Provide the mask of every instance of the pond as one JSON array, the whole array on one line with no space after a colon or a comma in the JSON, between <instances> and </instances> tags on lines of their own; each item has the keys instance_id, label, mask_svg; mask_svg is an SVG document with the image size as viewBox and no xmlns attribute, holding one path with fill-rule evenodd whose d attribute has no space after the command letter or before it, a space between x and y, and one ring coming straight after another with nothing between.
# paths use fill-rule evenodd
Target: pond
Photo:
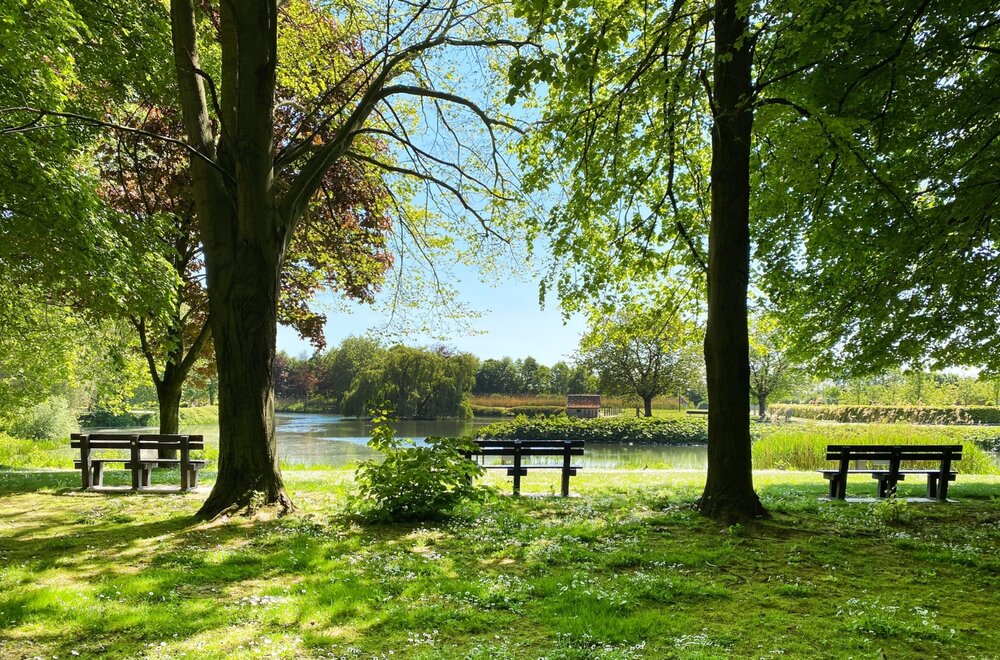
<instances>
[{"instance_id":1,"label":"pond","mask_svg":"<svg viewBox=\"0 0 1000 660\"><path fill-rule=\"evenodd\" d=\"M277 413L276 418L276 430L280 455L284 462L297 465L322 465L341 466L367 459L374 454L366 445L371 427L370 422L334 415L295 413ZM703 446L674 447L588 443L585 456L578 463L586 467L615 468L664 468L705 470L708 450ZM492 419L468 420L404 421L396 423L397 437L420 439L431 436L456 436L474 432L478 428L498 420ZM183 427L183 432L204 434L209 441L217 440L219 430L214 426L200 427Z\"/></svg>"}]
</instances>

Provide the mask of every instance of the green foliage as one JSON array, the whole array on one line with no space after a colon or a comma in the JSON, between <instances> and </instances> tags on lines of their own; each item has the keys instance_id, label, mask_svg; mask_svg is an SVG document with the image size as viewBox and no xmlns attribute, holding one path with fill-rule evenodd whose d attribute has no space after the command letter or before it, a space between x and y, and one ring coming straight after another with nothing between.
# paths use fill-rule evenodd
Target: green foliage
<instances>
[{"instance_id":1,"label":"green foliage","mask_svg":"<svg viewBox=\"0 0 1000 660\"><path fill-rule=\"evenodd\" d=\"M528 417L543 416L554 416L563 415L566 409L564 404L561 406L515 406L508 409L510 415L516 416L521 415Z\"/></svg>"},{"instance_id":2,"label":"green foliage","mask_svg":"<svg viewBox=\"0 0 1000 660\"><path fill-rule=\"evenodd\" d=\"M482 467L462 455L460 451L474 449L474 443L466 438L427 438L424 446L418 446L414 441L396 438L392 424L393 420L384 405L371 411L373 426L368 446L381 454L382 460L365 461L357 468L356 477L359 492L367 506L364 514L371 520L394 521L416 521L435 520L448 517L461 503L482 498L487 491L483 486L474 485L473 480L485 472Z\"/></svg>"},{"instance_id":3,"label":"green foliage","mask_svg":"<svg viewBox=\"0 0 1000 660\"><path fill-rule=\"evenodd\" d=\"M79 430L79 425L75 414L66 398L58 396L53 396L38 404L15 414L4 423L5 429L12 435L19 437L33 439L68 439L70 433Z\"/></svg>"},{"instance_id":4,"label":"green foliage","mask_svg":"<svg viewBox=\"0 0 1000 660\"><path fill-rule=\"evenodd\" d=\"M0 430L0 469L30 469L35 470L49 468L68 470L73 468L74 452L70 449L69 436L38 439L31 439L20 437L14 437Z\"/></svg>"},{"instance_id":5,"label":"green foliage","mask_svg":"<svg viewBox=\"0 0 1000 660\"><path fill-rule=\"evenodd\" d=\"M389 402L401 417L427 419L442 417L470 418L473 413L467 399L475 380L476 358L469 353L454 353L444 348L426 349L397 345L389 349L380 349L377 353L364 356L356 377L341 403L341 410L344 415L362 416L372 402L383 399Z\"/></svg>"},{"instance_id":6,"label":"green foliage","mask_svg":"<svg viewBox=\"0 0 1000 660\"><path fill-rule=\"evenodd\" d=\"M697 327L684 317L692 301L685 299L674 300L662 295L650 295L642 297L621 299L611 308L594 307L590 313L590 326L580 343L580 360L598 374L602 392L636 397L648 402L658 395L684 391L699 380L701 357L698 345L699 333Z\"/></svg>"},{"instance_id":7,"label":"green foliage","mask_svg":"<svg viewBox=\"0 0 1000 660\"><path fill-rule=\"evenodd\" d=\"M958 406L938 407L916 406L809 405L795 404L782 404L772 409L775 414L782 416L789 412L794 417L809 419L843 422L872 423L885 423L904 422L914 424L948 425L961 424L985 424L996 425L1000 424L1000 408L989 406Z\"/></svg>"},{"instance_id":8,"label":"green foliage","mask_svg":"<svg viewBox=\"0 0 1000 660\"><path fill-rule=\"evenodd\" d=\"M681 419L656 417L646 418L612 417L589 419L565 417L541 417L535 418L519 417L510 421L491 424L480 429L476 435L483 438L509 439L560 440L571 439L602 443L664 444L680 445L701 444L707 443L707 424L705 420Z\"/></svg>"},{"instance_id":9,"label":"green foliage","mask_svg":"<svg viewBox=\"0 0 1000 660\"><path fill-rule=\"evenodd\" d=\"M472 412L474 417L503 417L508 415L508 409L502 407L488 406L483 406L472 404L471 405Z\"/></svg>"},{"instance_id":10,"label":"green foliage","mask_svg":"<svg viewBox=\"0 0 1000 660\"><path fill-rule=\"evenodd\" d=\"M883 524L894 525L903 525L912 521L914 516L912 508L905 499L893 496L885 499L872 505L872 515L874 519Z\"/></svg>"},{"instance_id":11,"label":"green foliage","mask_svg":"<svg viewBox=\"0 0 1000 660\"><path fill-rule=\"evenodd\" d=\"M902 0L884 3L813 3L804 6L795 30L773 31L757 44L757 52L775 52L770 68L799 72L774 82L764 95L783 100L758 110L754 127L773 138L756 154L754 211L762 288L781 306L800 353L812 357L824 372L870 373L899 364L990 366L1000 364L1000 355L989 340L1000 332L997 281L996 185L995 164L1000 156L1000 122L993 93L1000 73L1000 30L993 7L976 1L939 4Z\"/></svg>"},{"instance_id":12,"label":"green foliage","mask_svg":"<svg viewBox=\"0 0 1000 660\"><path fill-rule=\"evenodd\" d=\"M196 406L194 407L181 407L179 410L179 423L182 428L194 426L213 426L218 424L218 406ZM149 425L154 426L158 425L159 421L159 417L158 413L154 413L149 421Z\"/></svg>"},{"instance_id":13,"label":"green foliage","mask_svg":"<svg viewBox=\"0 0 1000 660\"><path fill-rule=\"evenodd\" d=\"M79 424L85 428L109 428L132 427L143 427L152 426L155 413L145 412L116 411L101 409L100 410L88 411L79 416Z\"/></svg>"}]
</instances>

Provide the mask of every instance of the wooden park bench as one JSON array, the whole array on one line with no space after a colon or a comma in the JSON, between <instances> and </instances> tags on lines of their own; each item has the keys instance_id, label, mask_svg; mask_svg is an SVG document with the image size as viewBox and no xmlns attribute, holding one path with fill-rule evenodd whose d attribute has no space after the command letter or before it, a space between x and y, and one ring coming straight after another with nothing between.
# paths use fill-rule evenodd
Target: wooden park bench
<instances>
[{"instance_id":1,"label":"wooden park bench","mask_svg":"<svg viewBox=\"0 0 1000 660\"><path fill-rule=\"evenodd\" d=\"M957 473L951 469L954 462L962 458L962 445L828 445L827 450L827 460L838 461L838 468L819 470L829 482L830 498L845 499L847 475L852 474L869 474L878 481L878 496L883 499L894 493L898 483L910 475L925 475L927 480L927 498L946 501L949 482L955 481ZM901 464L905 462L937 463L937 467L922 469L902 469ZM880 463L869 468L861 468L862 463ZM855 462L855 468L850 467L851 462Z\"/></svg>"},{"instance_id":2,"label":"wooden park bench","mask_svg":"<svg viewBox=\"0 0 1000 660\"><path fill-rule=\"evenodd\" d=\"M71 447L80 450L80 459L74 462L75 467L81 471L83 490L103 486L104 465L109 464L122 464L125 469L131 472L131 490L139 490L150 486L151 469L159 467L180 467L180 487L183 492L197 486L198 472L205 464L205 460L192 460L191 451L204 450L204 441L202 435L114 434L75 434L71 434ZM179 458L160 458L144 456L161 450L173 450L178 452ZM105 456L103 452L117 450L118 456ZM94 452L102 452L98 457Z\"/></svg>"},{"instance_id":3,"label":"wooden park bench","mask_svg":"<svg viewBox=\"0 0 1000 660\"><path fill-rule=\"evenodd\" d=\"M468 458L479 461L485 469L506 469L508 476L513 476L513 495L520 495L521 477L531 470L561 470L561 495L566 498L569 494L569 478L576 475L581 466L572 464L572 457L584 455L584 440L509 440L477 439L478 450L463 452ZM524 457L562 457L561 465L544 465L525 463ZM487 456L508 457L512 460L511 464L487 464L482 460Z\"/></svg>"},{"instance_id":4,"label":"wooden park bench","mask_svg":"<svg viewBox=\"0 0 1000 660\"><path fill-rule=\"evenodd\" d=\"M708 409L688 409L685 414L692 415L708 415Z\"/></svg>"}]
</instances>

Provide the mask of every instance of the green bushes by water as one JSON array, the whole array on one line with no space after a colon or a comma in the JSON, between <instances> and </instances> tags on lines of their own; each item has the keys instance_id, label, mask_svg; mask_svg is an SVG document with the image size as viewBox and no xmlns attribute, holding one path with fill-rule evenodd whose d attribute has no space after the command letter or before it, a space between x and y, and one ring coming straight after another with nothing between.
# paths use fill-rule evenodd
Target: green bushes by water
<instances>
[{"instance_id":1,"label":"green bushes by water","mask_svg":"<svg viewBox=\"0 0 1000 660\"><path fill-rule=\"evenodd\" d=\"M195 407L179 408L179 425L182 427L199 426L210 426L218 424L218 406L199 406ZM154 412L149 421L150 426L159 426L159 414Z\"/></svg>"},{"instance_id":2,"label":"green bushes by water","mask_svg":"<svg viewBox=\"0 0 1000 660\"><path fill-rule=\"evenodd\" d=\"M32 407L18 412L2 424L2 428L14 436L33 439L64 438L79 428L77 419L67 400L62 397L52 397Z\"/></svg>"},{"instance_id":3,"label":"green bushes by water","mask_svg":"<svg viewBox=\"0 0 1000 660\"><path fill-rule=\"evenodd\" d=\"M115 412L105 410L89 411L79 416L80 427L89 428L159 427L159 412L137 411ZM183 407L179 409L179 423L181 427L198 426L210 426L218 424L218 406L198 406L196 407Z\"/></svg>"},{"instance_id":4,"label":"green bushes by water","mask_svg":"<svg viewBox=\"0 0 1000 660\"><path fill-rule=\"evenodd\" d=\"M707 440L707 424L705 420L686 419L611 417L591 419L570 418L565 416L528 418L520 416L513 420L489 425L478 431L478 437L497 439L526 439L549 440L579 439L587 441L605 443L656 444L681 445L704 444Z\"/></svg>"},{"instance_id":5,"label":"green bushes by water","mask_svg":"<svg viewBox=\"0 0 1000 660\"><path fill-rule=\"evenodd\" d=\"M950 425L1000 424L1000 408L987 406L950 407L898 406L819 405L780 404L771 407L772 413L783 416L789 411L793 417L809 419L856 423L894 423L901 422L915 424Z\"/></svg>"}]
</instances>

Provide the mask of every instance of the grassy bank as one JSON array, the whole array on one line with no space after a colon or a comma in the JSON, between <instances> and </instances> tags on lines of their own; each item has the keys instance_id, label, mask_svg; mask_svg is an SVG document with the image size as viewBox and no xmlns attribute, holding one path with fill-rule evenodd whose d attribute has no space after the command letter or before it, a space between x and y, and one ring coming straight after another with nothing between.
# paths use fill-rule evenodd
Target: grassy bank
<instances>
[{"instance_id":1,"label":"grassy bank","mask_svg":"<svg viewBox=\"0 0 1000 660\"><path fill-rule=\"evenodd\" d=\"M995 502L1000 490L997 479L961 479L953 488L958 504L889 506L818 501L826 485L810 474L759 473L756 482L773 519L742 527L723 529L694 513L690 505L702 486L700 473L584 471L573 483L577 498L499 498L451 523L416 526L360 526L343 513L344 497L353 489L350 472L289 473L286 478L300 511L279 521L196 523L191 517L205 494L112 496L74 492L75 473L0 473L0 657L316 658L610 658L853 657L858 658L993 657L999 647L1000 517ZM555 477L531 475L524 483L528 491L545 492Z\"/></svg>"},{"instance_id":2,"label":"grassy bank","mask_svg":"<svg viewBox=\"0 0 1000 660\"><path fill-rule=\"evenodd\" d=\"M830 466L826 459L826 445L832 444L962 444L964 456L956 468L963 473L982 474L994 474L998 472L998 465L983 449L996 449L1000 437L1000 429L991 428L924 426L904 424L838 424L793 423L789 424L760 424L754 426L753 462L756 468L812 470Z\"/></svg>"}]
</instances>

